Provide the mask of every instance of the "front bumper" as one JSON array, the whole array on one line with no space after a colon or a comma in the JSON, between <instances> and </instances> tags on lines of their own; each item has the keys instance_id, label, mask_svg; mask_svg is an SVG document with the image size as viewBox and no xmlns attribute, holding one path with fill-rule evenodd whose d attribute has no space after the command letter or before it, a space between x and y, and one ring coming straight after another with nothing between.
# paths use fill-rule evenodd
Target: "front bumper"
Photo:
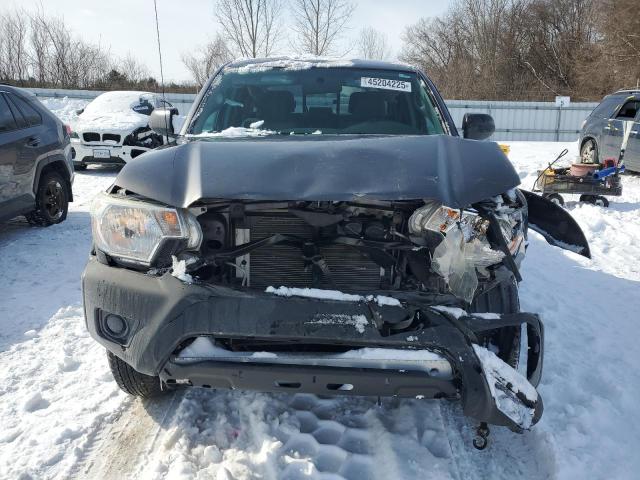
<instances>
[{"instance_id":1,"label":"front bumper","mask_svg":"<svg viewBox=\"0 0 640 480\"><path fill-rule=\"evenodd\" d=\"M106 144L86 144L80 141L73 141L71 144L73 161L75 165L86 164L124 164L134 158L149 150L148 148L137 146ZM98 158L94 156L94 150L109 150L109 158Z\"/></svg>"},{"instance_id":2,"label":"front bumper","mask_svg":"<svg viewBox=\"0 0 640 480\"><path fill-rule=\"evenodd\" d=\"M433 309L419 300L403 301L402 306L379 305L374 302L349 302L292 297L285 298L261 292L243 291L215 285L188 285L169 275L157 277L105 265L92 256L82 279L86 324L92 337L141 373L160 376L166 383L185 383L189 385L269 391L291 391L321 394L364 395L436 398L460 398L465 415L483 422L507 426L517 431L524 429L499 409L472 343L476 336L493 329L526 325L530 350L526 374L531 384L537 385L541 375L543 332L541 323L536 315L524 313L498 316L494 318L466 316L458 318ZM282 365L277 362L235 363L206 360L184 364L177 361L174 352L186 340L198 336L210 336L221 339L247 339L274 342L337 345L359 348L363 347L423 349L439 353L449 361L455 374L450 380L419 371L388 369L341 368L322 366ZM426 328L396 333L386 327L399 324L417 316ZM114 336L108 325L109 314L126 321L126 330L119 336ZM533 421L525 427L535 424L542 414L542 403L539 397L535 405L530 405ZM346 318L367 319L358 325L340 320ZM351 384L351 390L333 389L331 385Z\"/></svg>"}]
</instances>

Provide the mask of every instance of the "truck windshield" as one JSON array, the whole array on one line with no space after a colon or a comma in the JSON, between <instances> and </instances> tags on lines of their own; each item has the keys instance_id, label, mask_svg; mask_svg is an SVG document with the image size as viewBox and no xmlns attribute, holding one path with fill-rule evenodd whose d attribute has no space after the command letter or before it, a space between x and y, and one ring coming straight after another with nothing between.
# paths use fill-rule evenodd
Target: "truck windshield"
<instances>
[{"instance_id":1,"label":"truck windshield","mask_svg":"<svg viewBox=\"0 0 640 480\"><path fill-rule=\"evenodd\" d=\"M334 67L328 68L315 67L304 70L273 69L265 71L240 71L228 68L214 79L186 133L204 136L236 128L259 129L276 134L373 134L420 135L443 134L441 119L423 80L415 73L393 71Z\"/></svg>"}]
</instances>

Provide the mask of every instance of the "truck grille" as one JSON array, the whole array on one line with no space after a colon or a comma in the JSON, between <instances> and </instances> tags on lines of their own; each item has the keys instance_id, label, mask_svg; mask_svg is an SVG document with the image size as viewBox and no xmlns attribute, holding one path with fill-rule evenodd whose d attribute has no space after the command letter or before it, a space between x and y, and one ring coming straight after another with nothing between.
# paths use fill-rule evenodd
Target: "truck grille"
<instances>
[{"instance_id":1,"label":"truck grille","mask_svg":"<svg viewBox=\"0 0 640 480\"><path fill-rule=\"evenodd\" d=\"M314 286L312 268L305 265L301 249L287 245L275 245L255 249L249 256L249 274L251 287L262 288L273 286L332 288L343 290L373 290L381 288L381 268L358 250L352 247L341 245L330 245L319 249L329 268L332 282L323 277L319 284ZM250 241L262 239L278 233L292 235L307 239L313 239L313 227L295 216L249 216Z\"/></svg>"}]
</instances>

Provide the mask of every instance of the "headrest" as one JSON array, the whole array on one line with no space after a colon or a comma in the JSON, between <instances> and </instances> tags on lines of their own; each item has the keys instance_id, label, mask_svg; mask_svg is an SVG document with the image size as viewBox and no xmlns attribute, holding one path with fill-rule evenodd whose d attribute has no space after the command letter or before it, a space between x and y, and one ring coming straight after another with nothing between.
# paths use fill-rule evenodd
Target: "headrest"
<instances>
[{"instance_id":1,"label":"headrest","mask_svg":"<svg viewBox=\"0 0 640 480\"><path fill-rule=\"evenodd\" d=\"M385 94L380 92L356 92L351 95L349 101L349 113L355 116L362 117L367 117L378 118L386 115L386 111Z\"/></svg>"},{"instance_id":2,"label":"headrest","mask_svg":"<svg viewBox=\"0 0 640 480\"><path fill-rule=\"evenodd\" d=\"M295 100L293 95L291 92L284 90L278 90L276 91L267 91L262 95L257 103L259 111L267 117L281 116L284 114L288 114L293 112L295 108Z\"/></svg>"}]
</instances>

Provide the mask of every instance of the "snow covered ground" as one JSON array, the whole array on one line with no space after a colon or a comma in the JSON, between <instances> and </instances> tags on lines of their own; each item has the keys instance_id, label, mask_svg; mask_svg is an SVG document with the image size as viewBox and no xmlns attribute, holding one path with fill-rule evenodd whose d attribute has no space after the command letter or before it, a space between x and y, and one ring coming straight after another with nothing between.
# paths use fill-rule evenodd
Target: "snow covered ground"
<instances>
[{"instance_id":1,"label":"snow covered ground","mask_svg":"<svg viewBox=\"0 0 640 480\"><path fill-rule=\"evenodd\" d=\"M104 352L85 332L80 293L80 275L90 247L88 207L91 196L108 186L116 174L113 170L92 168L76 175L75 196L67 222L47 229L35 229L19 219L0 225L0 425L0 479L98 478L193 479L389 479L638 478L640 437L638 318L640 307L640 177L625 176L623 197L614 200L608 209L569 201L567 207L585 231L593 252L592 261L547 245L539 235L533 233L521 284L522 308L541 313L546 327L545 371L540 391L546 405L542 422L531 431L519 436L500 428L492 428L490 448L480 453L471 447L472 424L460 414L459 405L447 402L385 399L379 407L374 399L320 398L309 395L273 395L256 393L196 390L175 393L157 402L134 401L119 391L110 376ZM526 187L530 188L536 171L566 146L576 155L576 144L512 143L511 157Z\"/></svg>"}]
</instances>

